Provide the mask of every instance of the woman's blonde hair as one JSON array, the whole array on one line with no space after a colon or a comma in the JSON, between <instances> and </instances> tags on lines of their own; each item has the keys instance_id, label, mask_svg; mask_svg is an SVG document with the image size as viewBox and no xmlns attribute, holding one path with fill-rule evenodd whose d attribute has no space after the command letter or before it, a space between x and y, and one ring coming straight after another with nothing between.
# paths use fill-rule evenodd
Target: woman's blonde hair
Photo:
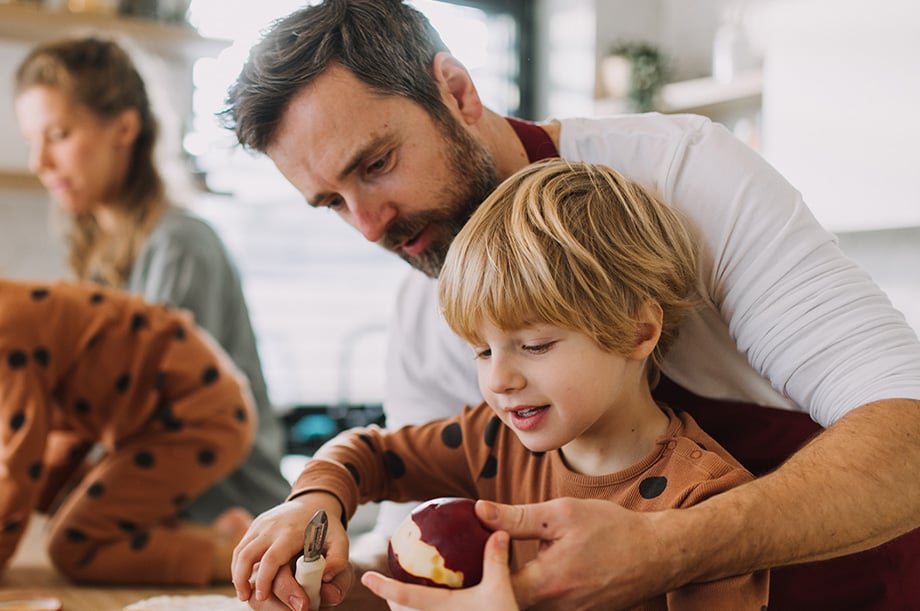
<instances>
[{"instance_id":1,"label":"woman's blonde hair","mask_svg":"<svg viewBox=\"0 0 920 611\"><path fill-rule=\"evenodd\" d=\"M69 266L78 278L98 280L116 286L124 285L141 244L158 216L166 206L165 186L154 160L158 129L144 82L127 52L114 41L93 37L53 41L35 47L19 65L15 78L15 96L35 86L49 87L61 92L72 102L89 110L102 120L111 120L127 109L136 109L140 120L140 129L132 150L130 163L119 200L120 209L116 211L122 225L117 231L104 233L91 213L75 213L66 235Z\"/></svg>"},{"instance_id":2,"label":"woman's blonde hair","mask_svg":"<svg viewBox=\"0 0 920 611\"><path fill-rule=\"evenodd\" d=\"M642 335L636 316L648 299L657 302L664 312L661 336L651 358L650 379L654 380L663 358L676 337L681 317L696 303L696 256L692 239L676 213L646 189L605 166L551 159L527 167L505 180L478 209L453 241L440 275L439 302L446 321L458 335L473 344L480 342L479 329L484 319L507 331L541 323L583 332L605 350L625 355L632 352Z\"/></svg>"}]
</instances>

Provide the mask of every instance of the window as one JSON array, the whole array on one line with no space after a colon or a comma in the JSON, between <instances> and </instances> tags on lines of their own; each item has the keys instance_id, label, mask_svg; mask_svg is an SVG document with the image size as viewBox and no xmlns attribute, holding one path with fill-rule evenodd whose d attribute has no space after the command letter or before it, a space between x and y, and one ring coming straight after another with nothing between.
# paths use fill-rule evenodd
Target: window
<instances>
[{"instance_id":1,"label":"window","mask_svg":"<svg viewBox=\"0 0 920 611\"><path fill-rule=\"evenodd\" d=\"M252 156L236 147L233 135L219 126L214 115L222 107L227 87L238 74L251 46L271 21L301 6L302 0L274 0L246 1L192 0L188 20L205 36L232 41L218 57L199 60L194 69L193 118L183 146L207 177L210 190L232 194L232 198L209 194L196 203L193 209L214 225L233 253L242 274L272 400L281 409L300 404L380 403L383 393L386 325L397 286L409 267L395 256L368 242L330 212L309 209L267 158ZM526 2L467 2L460 4L430 0L417 0L411 3L427 14L454 54L469 68L486 104L499 113L520 115L526 103L520 56Z\"/></svg>"}]
</instances>

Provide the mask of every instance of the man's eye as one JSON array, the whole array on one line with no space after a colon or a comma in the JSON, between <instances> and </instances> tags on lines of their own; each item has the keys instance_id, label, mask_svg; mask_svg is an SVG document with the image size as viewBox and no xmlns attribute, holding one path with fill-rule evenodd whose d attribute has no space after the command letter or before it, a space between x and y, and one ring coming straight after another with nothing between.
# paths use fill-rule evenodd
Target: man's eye
<instances>
[{"instance_id":1,"label":"man's eye","mask_svg":"<svg viewBox=\"0 0 920 611\"><path fill-rule=\"evenodd\" d=\"M341 210L344 206L344 200L338 197L334 197L327 200L322 204L326 207L333 210Z\"/></svg>"},{"instance_id":2,"label":"man's eye","mask_svg":"<svg viewBox=\"0 0 920 611\"><path fill-rule=\"evenodd\" d=\"M378 173L385 169L390 158L390 154L388 153L378 159L371 164L367 166L367 173L372 174Z\"/></svg>"}]
</instances>

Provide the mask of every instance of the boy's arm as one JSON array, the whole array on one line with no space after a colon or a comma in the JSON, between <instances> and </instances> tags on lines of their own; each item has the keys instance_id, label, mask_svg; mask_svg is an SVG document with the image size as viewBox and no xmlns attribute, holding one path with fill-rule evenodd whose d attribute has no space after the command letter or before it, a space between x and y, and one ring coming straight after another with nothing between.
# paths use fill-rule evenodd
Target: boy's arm
<instances>
[{"instance_id":1,"label":"boy's arm","mask_svg":"<svg viewBox=\"0 0 920 611\"><path fill-rule=\"evenodd\" d=\"M294 483L291 498L308 491L321 490L332 493L341 500L348 520L360 504L382 500L406 501L428 499L441 496L455 496L476 497L476 488L470 465L471 452L467 446L444 441L453 439L452 432L477 430L484 417L491 417L491 409L483 407L467 408L461 416L435 421L419 426L408 426L392 431L374 426L346 431L321 447ZM482 437L471 433L460 437Z\"/></svg>"}]
</instances>

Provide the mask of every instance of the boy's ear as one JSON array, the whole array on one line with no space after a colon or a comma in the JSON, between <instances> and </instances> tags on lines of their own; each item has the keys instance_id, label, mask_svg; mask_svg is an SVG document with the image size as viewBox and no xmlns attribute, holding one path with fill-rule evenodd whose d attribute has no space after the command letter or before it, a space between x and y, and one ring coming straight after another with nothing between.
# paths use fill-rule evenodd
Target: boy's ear
<instances>
[{"instance_id":1,"label":"boy's ear","mask_svg":"<svg viewBox=\"0 0 920 611\"><path fill-rule=\"evenodd\" d=\"M447 52L440 52L435 55L432 67L434 75L441 91L442 98L452 113L459 117L464 124L473 124L483 115L483 105L470 75L464 65L458 60Z\"/></svg>"},{"instance_id":2,"label":"boy's ear","mask_svg":"<svg viewBox=\"0 0 920 611\"><path fill-rule=\"evenodd\" d=\"M662 331L663 317L663 310L657 301L650 299L645 301L636 313L636 322L637 334L635 347L629 358L636 360L642 360L651 355L658 342Z\"/></svg>"}]
</instances>

